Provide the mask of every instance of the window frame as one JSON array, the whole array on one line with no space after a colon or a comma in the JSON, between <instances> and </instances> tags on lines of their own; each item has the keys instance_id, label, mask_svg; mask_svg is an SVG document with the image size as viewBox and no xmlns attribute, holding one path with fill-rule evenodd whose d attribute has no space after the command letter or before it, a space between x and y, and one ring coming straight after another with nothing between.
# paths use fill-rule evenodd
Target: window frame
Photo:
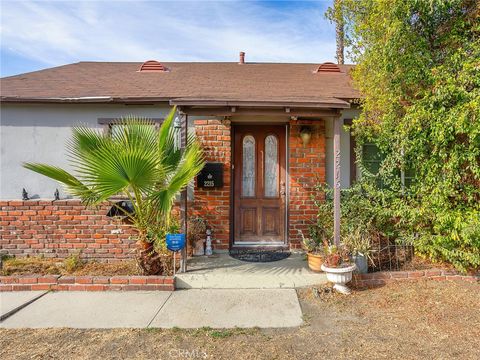
<instances>
[{"instance_id":1,"label":"window frame","mask_svg":"<svg viewBox=\"0 0 480 360\"><path fill-rule=\"evenodd\" d=\"M120 123L122 119L120 118L97 118L97 123L102 126L105 134L111 134L111 129L113 124L114 125ZM146 118L154 125L156 130L158 130L165 119L166 118Z\"/></svg>"},{"instance_id":2,"label":"window frame","mask_svg":"<svg viewBox=\"0 0 480 360\"><path fill-rule=\"evenodd\" d=\"M367 142L362 144L361 145L361 161L363 166L367 168L366 164L378 163L380 167L385 158L376 144L372 142ZM415 176L414 171L415 170L411 168L409 169L401 168L399 174L401 185L403 190L409 188L414 182ZM376 153L379 154L379 160L365 160L365 146L372 146L376 149ZM383 181L379 186L382 188L384 187ZM378 171L376 172L371 174L377 175ZM366 169L369 171L371 169Z\"/></svg>"}]
</instances>

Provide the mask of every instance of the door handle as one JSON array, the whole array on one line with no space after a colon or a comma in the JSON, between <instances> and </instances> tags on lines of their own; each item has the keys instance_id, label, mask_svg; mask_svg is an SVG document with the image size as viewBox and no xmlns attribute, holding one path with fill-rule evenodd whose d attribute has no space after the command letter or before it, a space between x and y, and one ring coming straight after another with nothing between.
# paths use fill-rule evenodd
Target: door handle
<instances>
[{"instance_id":1,"label":"door handle","mask_svg":"<svg viewBox=\"0 0 480 360\"><path fill-rule=\"evenodd\" d=\"M285 196L286 194L286 189L285 182L281 182L280 187L280 194L281 196Z\"/></svg>"}]
</instances>

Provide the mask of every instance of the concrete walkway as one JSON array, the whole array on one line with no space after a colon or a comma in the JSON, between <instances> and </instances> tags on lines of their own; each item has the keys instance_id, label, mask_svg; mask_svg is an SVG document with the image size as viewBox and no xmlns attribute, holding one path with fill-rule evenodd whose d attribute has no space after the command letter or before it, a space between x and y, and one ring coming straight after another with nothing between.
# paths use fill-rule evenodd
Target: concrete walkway
<instances>
[{"instance_id":1,"label":"concrete walkway","mask_svg":"<svg viewBox=\"0 0 480 360\"><path fill-rule=\"evenodd\" d=\"M256 289L244 290L236 289L224 290L220 289L200 290L196 289L171 292L51 292L46 294L0 322L0 328L56 328L60 327L77 328L144 328L149 327L170 328L174 327L189 328L210 327L214 328L255 327L265 328L274 327L293 327L302 325L302 314L295 289ZM0 293L0 302L2 310L32 299L21 292Z\"/></svg>"},{"instance_id":2,"label":"concrete walkway","mask_svg":"<svg viewBox=\"0 0 480 360\"><path fill-rule=\"evenodd\" d=\"M327 282L325 273L316 273L310 270L305 259L305 255L301 253L292 253L291 256L283 260L273 262L261 263L244 262L233 258L226 254L216 254L210 257L195 257L188 260L188 269L187 273L177 274L176 283L176 288L191 289L277 289L283 288L290 289L321 284Z\"/></svg>"},{"instance_id":3,"label":"concrete walkway","mask_svg":"<svg viewBox=\"0 0 480 360\"><path fill-rule=\"evenodd\" d=\"M0 294L0 321L10 316L15 312L26 306L37 299L46 294L46 291L24 291L20 292L5 292Z\"/></svg>"}]
</instances>

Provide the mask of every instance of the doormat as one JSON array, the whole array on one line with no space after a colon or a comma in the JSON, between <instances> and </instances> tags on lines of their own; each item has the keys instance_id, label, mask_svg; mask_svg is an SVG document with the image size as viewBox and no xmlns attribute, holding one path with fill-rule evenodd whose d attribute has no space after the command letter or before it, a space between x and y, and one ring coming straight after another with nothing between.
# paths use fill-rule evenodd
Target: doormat
<instances>
[{"instance_id":1,"label":"doormat","mask_svg":"<svg viewBox=\"0 0 480 360\"><path fill-rule=\"evenodd\" d=\"M234 258L242 261L251 262L270 262L277 261L285 259L289 257L291 253L290 251L274 250L230 250L230 256Z\"/></svg>"}]
</instances>

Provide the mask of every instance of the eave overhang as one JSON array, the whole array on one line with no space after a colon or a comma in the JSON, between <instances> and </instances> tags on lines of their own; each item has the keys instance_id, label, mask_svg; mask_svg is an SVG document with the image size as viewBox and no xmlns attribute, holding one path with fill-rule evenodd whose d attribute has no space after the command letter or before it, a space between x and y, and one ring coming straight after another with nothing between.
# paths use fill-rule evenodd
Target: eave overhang
<instances>
[{"instance_id":1,"label":"eave overhang","mask_svg":"<svg viewBox=\"0 0 480 360\"><path fill-rule=\"evenodd\" d=\"M261 115L270 116L288 116L294 118L301 117L318 118L330 116L338 116L342 109L350 108L350 102L336 98L314 99L301 99L297 100L293 99L257 100L217 99L179 98L170 100L170 105L175 105L180 112L190 115L199 116L231 116L248 115L257 116Z\"/></svg>"},{"instance_id":2,"label":"eave overhang","mask_svg":"<svg viewBox=\"0 0 480 360\"><path fill-rule=\"evenodd\" d=\"M250 107L267 108L284 107L307 108L335 108L342 109L350 107L350 102L336 98L330 98L306 100L294 100L290 99L280 100L272 100L268 99L264 100L239 100L233 99L229 100L219 99L209 99L187 98L178 98L170 100L170 105L184 106L207 107L217 107L221 106L232 107Z\"/></svg>"},{"instance_id":3,"label":"eave overhang","mask_svg":"<svg viewBox=\"0 0 480 360\"><path fill-rule=\"evenodd\" d=\"M143 104L166 103L172 98L162 97L123 97L101 96L71 97L27 97L5 96L0 97L0 102L5 103L59 103L66 104L70 103L95 104L101 103L128 104Z\"/></svg>"}]
</instances>

